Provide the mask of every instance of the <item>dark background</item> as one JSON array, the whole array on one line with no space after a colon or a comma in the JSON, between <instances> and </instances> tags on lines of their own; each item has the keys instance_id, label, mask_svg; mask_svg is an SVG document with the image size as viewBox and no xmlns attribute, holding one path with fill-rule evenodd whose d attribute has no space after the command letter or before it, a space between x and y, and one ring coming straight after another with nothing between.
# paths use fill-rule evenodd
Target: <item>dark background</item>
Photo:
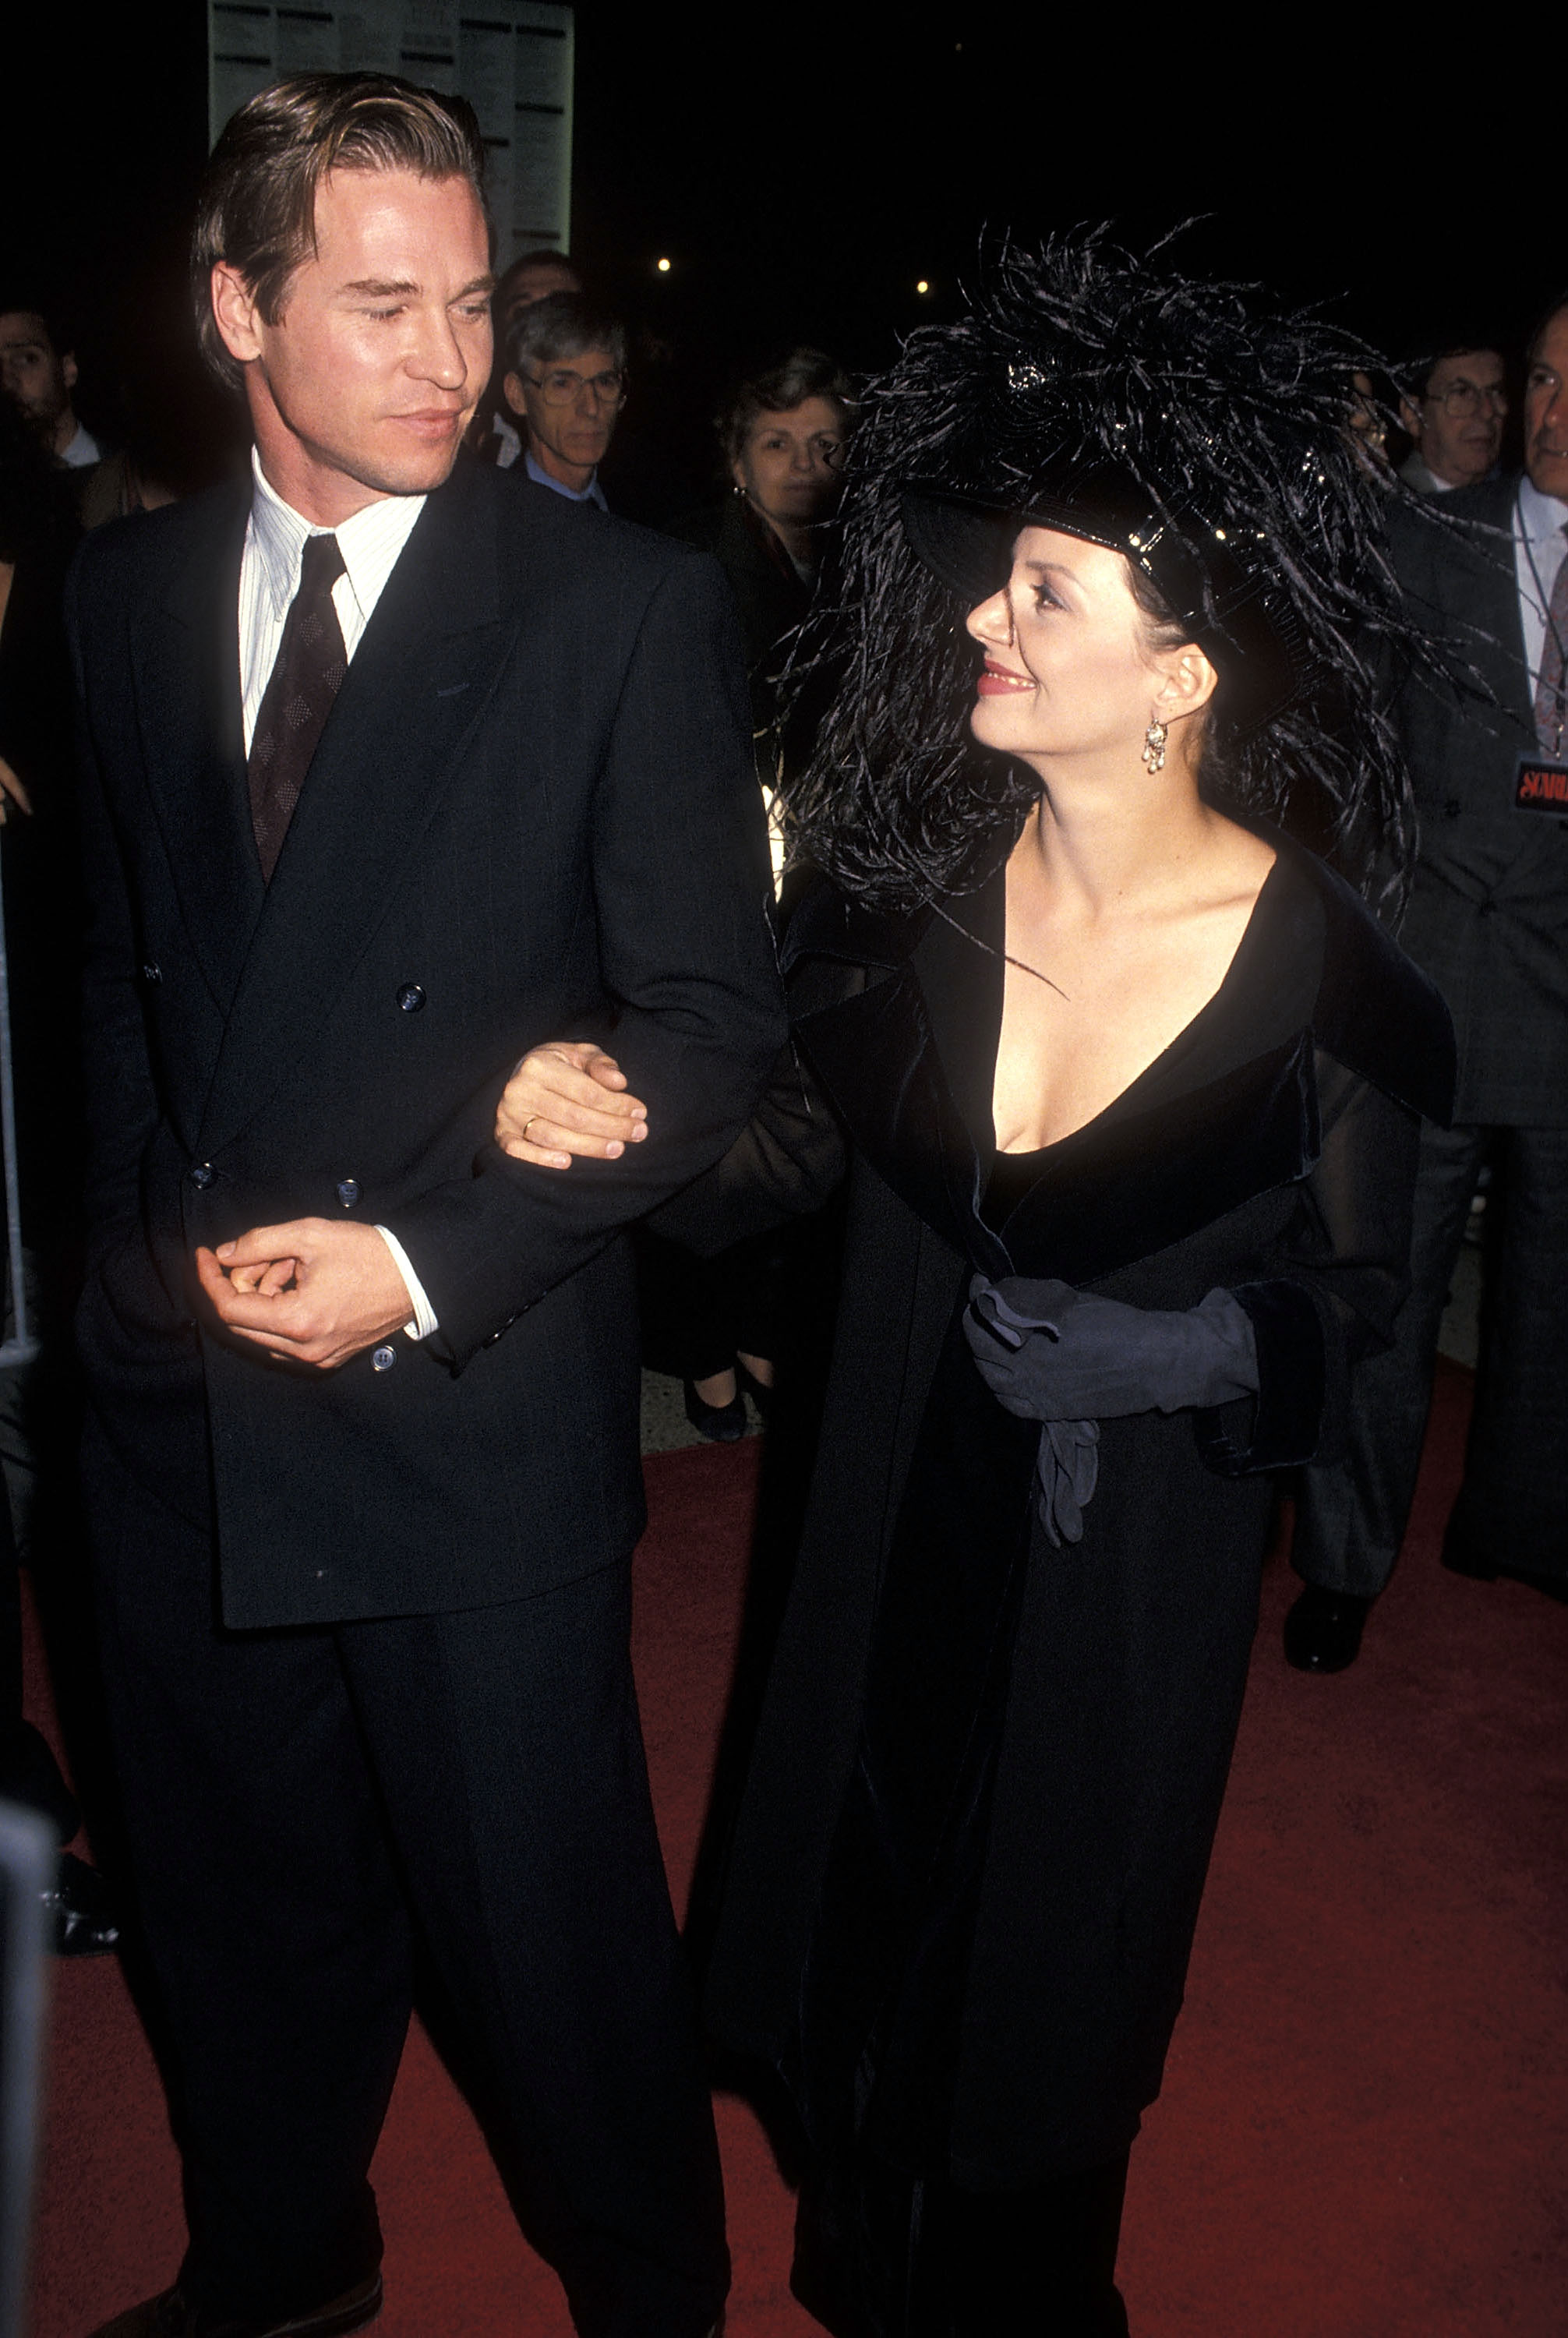
<instances>
[{"instance_id":1,"label":"dark background","mask_svg":"<svg viewBox=\"0 0 1568 2338\"><path fill-rule=\"evenodd\" d=\"M1348 12L1142 15L1094 5L1044 20L1041 9L950 10L919 32L892 10L757 4L741 10L611 5L579 5L573 248L594 286L641 328L642 358L623 425L629 476L668 469L671 501L699 490L708 464L706 419L726 376L805 339L861 370L887 361L901 331L955 311L984 230L1028 235L1107 218L1137 242L1200 214L1181 247L1188 266L1257 280L1318 302L1394 354L1478 334L1516 355L1535 313L1568 278L1559 162L1532 127L1539 60L1486 44L1485 25L1469 20L1464 43L1416 14L1401 45ZM205 152L205 15L198 0L101 15L96 37L53 46L34 80L5 37L6 200L0 216L0 301L51 296L71 315L83 364L81 410L113 433L124 411L173 370L195 429L221 419L173 360L191 346L181 262L195 184Z\"/></svg>"}]
</instances>

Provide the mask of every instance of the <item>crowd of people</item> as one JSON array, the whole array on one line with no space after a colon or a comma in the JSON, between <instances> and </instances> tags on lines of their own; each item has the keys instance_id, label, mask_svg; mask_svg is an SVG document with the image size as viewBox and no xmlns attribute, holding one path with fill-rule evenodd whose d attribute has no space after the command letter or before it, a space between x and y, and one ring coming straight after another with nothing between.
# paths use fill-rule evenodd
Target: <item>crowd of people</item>
<instances>
[{"instance_id":1,"label":"crowd of people","mask_svg":"<svg viewBox=\"0 0 1568 2338\"><path fill-rule=\"evenodd\" d=\"M1568 1597L1568 1256L1556 1206L1568 1181L1568 295L1503 347L1460 338L1391 369L1318 317L1197 281L1086 234L996 253L965 315L918 332L871 382L799 346L733 383L716 418L711 498L636 526L617 508L615 434L638 385L638 335L564 252L531 251L493 280L477 133L462 104L374 75L284 81L234 116L210 162L192 248L198 333L248 429L240 465L211 481L158 430L104 444L66 330L34 288L0 289L0 808L25 1239L45 1341L0 1410L11 1501L0 1504L0 1793L44 1813L62 1847L50 1913L60 1954L105 1953L133 1930L162 2024L191 2226L184 2266L98 2338L328 2338L379 2310L381 2242L368 2175L425 1947L494 2097L524 2213L588 2338L708 2338L722 2320L728 2255L697 1997L653 1838L628 1657L640 1362L673 1374L705 1439L799 1406L813 1465L754 1728L723 1817L701 1991L709 2031L782 2078L801 2131L796 2294L836 2338L1126 2332L1114 2272L1129 2149L1161 2078L1230 1754L1278 1496L1296 1498L1289 1661L1323 1675L1354 1663L1409 1518L1440 1326L1461 1246L1484 1214L1488 1284L1473 1424L1444 1564ZM111 1879L73 1852L80 1807L23 1705L18 1553L45 1585L83 1576L99 1742L80 1757Z\"/></svg>"}]
</instances>

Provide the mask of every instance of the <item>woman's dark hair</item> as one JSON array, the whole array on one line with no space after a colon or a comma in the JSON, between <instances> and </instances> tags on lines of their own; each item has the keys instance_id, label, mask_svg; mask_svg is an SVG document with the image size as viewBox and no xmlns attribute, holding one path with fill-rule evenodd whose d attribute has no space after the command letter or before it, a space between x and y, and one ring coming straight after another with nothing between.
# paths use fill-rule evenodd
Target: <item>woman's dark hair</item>
<instances>
[{"instance_id":1,"label":"woman's dark hair","mask_svg":"<svg viewBox=\"0 0 1568 2338\"><path fill-rule=\"evenodd\" d=\"M789 412L815 397L832 400L847 417L856 402L850 379L831 358L817 349L799 347L777 364L740 383L725 401L715 420L727 465L740 457L753 426L761 414Z\"/></svg>"},{"instance_id":2,"label":"woman's dark hair","mask_svg":"<svg viewBox=\"0 0 1568 2338\"><path fill-rule=\"evenodd\" d=\"M254 294L262 319L274 324L281 313L289 278L314 250L316 192L330 170L409 172L428 179L465 178L485 209L485 150L476 118L466 99L444 96L390 75L320 73L296 75L275 82L234 113L220 136L203 176L191 250L191 292L202 355L221 381L236 388L243 376L219 336L211 303L211 271L221 261L236 269Z\"/></svg>"},{"instance_id":3,"label":"woman's dark hair","mask_svg":"<svg viewBox=\"0 0 1568 2338\"><path fill-rule=\"evenodd\" d=\"M975 744L969 732L977 657L956 595L916 557L904 526L901 488L919 480L1024 512L1042 481L1115 469L1201 563L1220 535L1286 627L1301 679L1291 700L1250 728L1228 710L1224 671L1206 717L1200 781L1211 801L1294 829L1370 891L1401 894L1415 840L1410 783L1379 678L1389 661L1448 679L1429 640L1406 615L1383 540L1391 506L1431 520L1423 499L1365 461L1348 429L1350 376L1382 360L1317 316L1275 309L1255 288L1182 280L1164 263L1118 250L1102 231L1056 238L1037 252L1006 246L986 268L968 316L912 334L897 364L868 389L851 456L843 516L842 594L809 628L796 670L837 654L844 674L807 767L785 791L793 854L876 906L902 909L976 884L1012 842L1040 791L1034 774ZM1172 622L1153 584L1128 562L1129 582L1155 630Z\"/></svg>"}]
</instances>

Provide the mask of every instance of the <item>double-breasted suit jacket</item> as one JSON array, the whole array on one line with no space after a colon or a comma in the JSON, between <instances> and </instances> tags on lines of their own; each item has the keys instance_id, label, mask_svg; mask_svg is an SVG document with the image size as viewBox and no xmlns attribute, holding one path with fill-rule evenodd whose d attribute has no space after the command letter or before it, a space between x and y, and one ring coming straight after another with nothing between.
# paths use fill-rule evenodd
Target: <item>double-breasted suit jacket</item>
<instances>
[{"instance_id":1,"label":"double-breasted suit jacket","mask_svg":"<svg viewBox=\"0 0 1568 2338\"><path fill-rule=\"evenodd\" d=\"M620 1228L717 1157L746 1118L783 1031L738 627L718 568L690 550L465 459L423 509L347 672L270 885L263 883L250 830L241 734L236 608L248 496L228 490L100 532L77 563L69 610L84 728L90 1266L79 1331L93 1405L123 1464L188 1518L215 1519L226 1623L286 1626L475 1606L550 1588L626 1555L642 1527L634 1299ZM197 1323L192 1248L308 1213L387 1224L404 1246L439 1319L427 1343L397 1339L328 1374L277 1364ZM563 1178L509 1161L489 1141L499 1088L529 1046L564 1033L603 1038L660 1113L646 1144Z\"/></svg>"},{"instance_id":2,"label":"double-breasted suit jacket","mask_svg":"<svg viewBox=\"0 0 1568 2338\"><path fill-rule=\"evenodd\" d=\"M1514 808L1517 759L1537 752L1510 529L1517 481L1496 478L1444 498L1444 516L1465 524L1464 534L1404 521L1393 533L1392 550L1413 615L1444 635L1460 661L1475 668L1495 702L1456 702L1414 679L1400 693L1397 715L1411 769L1420 822L1419 858L1401 944L1440 987L1454 1016L1459 1062L1455 1122L1492 1126L1565 1126L1568 1119L1568 820Z\"/></svg>"}]
</instances>

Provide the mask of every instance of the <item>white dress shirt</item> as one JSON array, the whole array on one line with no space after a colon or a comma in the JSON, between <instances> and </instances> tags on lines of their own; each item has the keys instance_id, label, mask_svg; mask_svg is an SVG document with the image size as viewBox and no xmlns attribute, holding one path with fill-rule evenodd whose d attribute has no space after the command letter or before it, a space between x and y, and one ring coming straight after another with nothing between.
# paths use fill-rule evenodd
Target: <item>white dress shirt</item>
<instances>
[{"instance_id":1,"label":"white dress shirt","mask_svg":"<svg viewBox=\"0 0 1568 2338\"><path fill-rule=\"evenodd\" d=\"M331 592L348 660L351 662L378 600L424 506L425 496L388 496L366 506L332 531L317 527L281 499L267 480L252 450L254 493L241 559L238 609L239 643L244 748L248 758L257 720L281 642L288 610L299 588L304 544L313 535L335 534L345 565ZM377 1226L401 1272L414 1313L403 1329L411 1339L423 1340L437 1329L437 1318L402 1245L386 1226Z\"/></svg>"},{"instance_id":2,"label":"white dress shirt","mask_svg":"<svg viewBox=\"0 0 1568 2338\"><path fill-rule=\"evenodd\" d=\"M1568 521L1568 502L1541 494L1525 474L1521 479L1514 516L1514 553L1525 655L1532 701L1539 682L1546 639L1547 612L1560 565L1568 550L1568 538L1563 532Z\"/></svg>"},{"instance_id":3,"label":"white dress shirt","mask_svg":"<svg viewBox=\"0 0 1568 2338\"><path fill-rule=\"evenodd\" d=\"M102 458L102 450L98 441L78 422L74 434L59 458L64 465L72 468L85 468L97 464Z\"/></svg>"}]
</instances>

